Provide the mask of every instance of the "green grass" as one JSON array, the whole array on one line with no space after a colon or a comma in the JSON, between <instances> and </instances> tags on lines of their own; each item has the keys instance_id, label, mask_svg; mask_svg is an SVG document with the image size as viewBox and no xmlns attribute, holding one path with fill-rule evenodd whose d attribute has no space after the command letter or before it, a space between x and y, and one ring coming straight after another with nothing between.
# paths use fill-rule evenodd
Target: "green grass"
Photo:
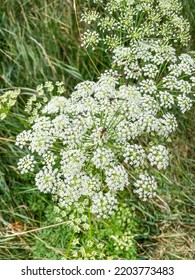
<instances>
[{"instance_id":1,"label":"green grass","mask_svg":"<svg viewBox=\"0 0 195 280\"><path fill-rule=\"evenodd\" d=\"M148 215L142 213L142 221L144 221L144 228L147 234L141 244L140 253L144 256L150 259L194 259L195 255L195 216L194 212L195 202L195 167L194 169L195 155L194 122L193 117L195 112L193 109L179 125L179 130L175 135L172 145L172 154L171 165L166 175L167 175L168 180L162 180L161 193L161 200L157 201L153 204L144 207L144 210L152 216L148 217Z\"/></svg>"},{"instance_id":2,"label":"green grass","mask_svg":"<svg viewBox=\"0 0 195 280\"><path fill-rule=\"evenodd\" d=\"M91 53L89 54L80 47L80 22L78 18L80 7L83 7L84 1L75 1L75 5L69 0L65 2L57 0L53 1L40 0L30 1L15 0L13 1L6 0L1 2L0 21L1 28L0 31L0 47L1 69L0 77L1 79L1 87L23 86L24 87L34 87L48 80L60 81L64 81L68 89L72 89L78 82L84 79L93 79L97 74L97 67L101 69L103 58Z\"/></svg>"},{"instance_id":3,"label":"green grass","mask_svg":"<svg viewBox=\"0 0 195 280\"><path fill-rule=\"evenodd\" d=\"M97 75L109 64L109 57L105 57L100 49L95 52L87 52L80 47L80 41L79 32L82 27L79 19L80 9L83 5L83 0L75 1L76 5L73 5L74 1L40 1L5 0L1 2L0 19L1 23L0 34L0 59L1 63L0 82L0 88L21 87L33 88L47 80L64 80L68 94L78 82L87 79L96 79ZM95 241L100 236L101 241L108 240L103 249L106 256L112 255L121 258L154 259L194 259L195 243L194 185L195 179L195 164L194 113L193 109L180 122L178 131L175 135L173 141L170 145L173 150L170 167L167 171L164 178L160 178L161 195L149 203L142 203L138 200L134 201L127 199L133 223L124 224L117 234L123 237L126 226L130 228L137 244L133 243L129 252L124 253L122 249L116 249L113 239L108 237L114 235L114 229L121 227L114 218L104 223L97 224L94 220L93 227L93 233ZM53 209L51 205L51 197L38 192L33 185L33 178L26 176L21 177L16 170L17 159L21 156L21 151L14 144L15 136L27 126L26 121L23 115L24 106L26 98L22 96L10 114L5 120L0 122L0 255L0 259L57 259L65 256L71 239L72 232L64 225L57 225L54 220ZM184 14L190 21L192 38L190 48L195 50L195 0L183 0ZM86 246L87 237L84 233L81 237L82 243L75 248L79 252L79 246L84 246L89 255L91 249ZM69 258L73 258L72 252L69 252Z\"/></svg>"},{"instance_id":4,"label":"green grass","mask_svg":"<svg viewBox=\"0 0 195 280\"><path fill-rule=\"evenodd\" d=\"M183 11L185 18L187 18L189 20L191 28L191 30L190 30L192 38L190 46L189 45L190 49L191 49L195 50L195 7L194 9L195 5L195 0L181 0L182 5L183 7Z\"/></svg>"}]
</instances>

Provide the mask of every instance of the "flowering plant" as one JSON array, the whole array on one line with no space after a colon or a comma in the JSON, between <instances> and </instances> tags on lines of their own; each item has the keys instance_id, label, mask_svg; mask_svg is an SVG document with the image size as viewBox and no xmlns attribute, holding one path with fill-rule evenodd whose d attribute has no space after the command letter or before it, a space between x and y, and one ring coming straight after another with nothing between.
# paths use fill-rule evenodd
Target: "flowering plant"
<instances>
[{"instance_id":1,"label":"flowering plant","mask_svg":"<svg viewBox=\"0 0 195 280\"><path fill-rule=\"evenodd\" d=\"M4 93L4 94L0 96L0 120L3 120L9 112L12 107L13 107L16 102L18 95L19 97L20 91L21 90L11 90Z\"/></svg>"},{"instance_id":2,"label":"flowering plant","mask_svg":"<svg viewBox=\"0 0 195 280\"><path fill-rule=\"evenodd\" d=\"M88 230L87 219L83 213L87 211L98 218L108 218L117 208L117 195L126 188L132 190L144 201L155 196L157 191L156 172L166 169L169 163L169 151L166 147L166 142L177 127L177 120L174 113L178 106L183 114L192 107L195 82L195 59L189 54L182 54L178 56L174 47L167 43L177 39L184 44L188 39L188 25L185 20L179 17L180 7L175 0L170 1L174 6L169 10L169 1L158 1L159 14L154 7L154 1L123 1L108 1L105 8L109 18L104 17L100 22L100 29L106 32L103 27L106 19L113 23L117 18L119 23L115 23L107 32L115 30L118 37L118 29L122 30L119 44L113 48L113 56L112 67L100 76L98 82L86 81L78 84L69 99L63 96L65 91L64 86L60 83L53 84L49 82L37 88L38 96L44 100L44 106L36 102L36 97L30 98L26 110L31 112L31 129L24 131L18 135L16 144L22 148L26 146L30 153L19 160L18 166L22 174L30 172L35 173L35 182L38 189L43 192L52 194L53 198L57 200L59 209L65 213L73 209L78 213L83 214L78 223L83 223L83 228ZM83 19L89 23L100 16L96 12L83 15ZM174 32L179 22L182 32ZM126 15L128 15L130 21L125 26ZM45 89L52 97L48 98L45 93ZM121 42L121 38L128 38L130 40ZM33 102L37 106L31 111ZM85 45L90 41L85 37ZM57 88L57 96L52 95ZM103 0L94 2L103 4ZM160 39L150 39L155 36ZM157 16L158 22L153 21ZM107 41L112 37L105 37ZM139 36L133 37L136 32Z\"/></svg>"},{"instance_id":3,"label":"flowering plant","mask_svg":"<svg viewBox=\"0 0 195 280\"><path fill-rule=\"evenodd\" d=\"M18 135L16 144L22 147L26 144L31 153L19 160L18 166L22 173L32 172L34 169L36 173L35 179L37 188L42 192L50 193L58 199L60 207L69 209L72 205L79 209L83 203L90 208L91 213L99 217L108 218L117 208L117 192L134 185L133 189L144 201L156 194L157 185L154 176L149 174L153 172L152 166L160 170L167 168L169 160L168 151L162 143L175 131L177 124L175 116L170 112L163 112L163 108L168 109L174 105L174 99L170 92L160 92L153 98L151 89L144 88L148 85L142 82L138 85L120 85L120 79L116 71L106 71L100 78L98 82L83 82L77 85L70 98L66 98L62 96L55 96L41 109L30 130L24 131ZM177 102L184 112L191 107L191 98L184 96Z\"/></svg>"},{"instance_id":4,"label":"flowering plant","mask_svg":"<svg viewBox=\"0 0 195 280\"><path fill-rule=\"evenodd\" d=\"M182 7L180 1L176 0L117 0L101 1L103 0L92 0L94 9L85 9L82 15L81 20L87 24L87 30L82 34L83 46L87 47L91 46L94 50L98 44L104 44L106 48L111 49L121 45L128 46L129 42L133 41L137 41L145 39L161 39L163 43L180 43L184 46L188 44L190 36L189 35L189 31L190 27L188 21L181 16Z\"/></svg>"}]
</instances>

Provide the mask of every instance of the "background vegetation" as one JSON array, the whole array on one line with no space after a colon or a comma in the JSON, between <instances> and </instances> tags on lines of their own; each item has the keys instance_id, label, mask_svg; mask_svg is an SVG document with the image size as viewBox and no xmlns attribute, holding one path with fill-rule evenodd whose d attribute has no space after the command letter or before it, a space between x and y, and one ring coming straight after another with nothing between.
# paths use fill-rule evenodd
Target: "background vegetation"
<instances>
[{"instance_id":1,"label":"background vegetation","mask_svg":"<svg viewBox=\"0 0 195 280\"><path fill-rule=\"evenodd\" d=\"M81 9L87 1L81 0L74 1L70 0L64 1L37 0L33 1L23 0L0 0L0 81L1 95L6 88L23 87L23 93L28 93L38 85L48 80L55 81L64 81L67 88L67 94L70 94L75 85L82 80L93 79L109 64L109 54L106 58L100 48L97 52L88 52L80 47L80 31L82 27L79 18ZM102 251L107 255L115 258L158 259L193 259L195 250L195 216L194 212L195 162L195 147L194 108L180 121L178 130L171 144L173 150L171 164L160 184L161 195L151 202L142 204L139 200L127 202L126 209L108 221L97 224L94 228L94 240L100 238L104 244ZM17 172L16 167L17 159L21 156L21 152L14 144L15 137L27 124L23 114L27 94L21 94L15 107L5 120L0 122L0 259L43 259L76 258L70 249L72 234L71 230L65 225L56 223L50 196L41 194L34 186L32 177L26 176L20 176ZM192 39L189 48L195 51L195 0L183 0L184 16L190 21ZM124 250L123 246L118 246L112 237L116 228L120 229L118 235L123 236L126 231L131 230L132 238L124 241L128 250ZM87 236L83 234L81 240L88 257L93 248L87 245ZM75 245L77 252L79 247Z\"/></svg>"}]
</instances>

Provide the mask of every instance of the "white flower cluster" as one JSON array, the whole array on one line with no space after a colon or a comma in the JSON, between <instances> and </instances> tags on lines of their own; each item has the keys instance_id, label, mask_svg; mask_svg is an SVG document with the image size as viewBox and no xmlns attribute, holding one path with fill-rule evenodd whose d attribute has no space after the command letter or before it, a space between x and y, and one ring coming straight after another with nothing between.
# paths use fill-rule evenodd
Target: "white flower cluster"
<instances>
[{"instance_id":1,"label":"white flower cluster","mask_svg":"<svg viewBox=\"0 0 195 280\"><path fill-rule=\"evenodd\" d=\"M69 174L76 175L79 169L80 171L86 159L86 157L82 151L82 150L77 149L69 150L67 152L66 148L65 150L62 150L61 153L62 158L60 162L62 172L64 175Z\"/></svg>"},{"instance_id":2,"label":"white flower cluster","mask_svg":"<svg viewBox=\"0 0 195 280\"><path fill-rule=\"evenodd\" d=\"M125 148L125 153L123 154L124 158L124 162L128 164L133 165L136 167L141 166L143 166L146 158L146 154L145 151L141 145L134 144L134 145L127 144Z\"/></svg>"},{"instance_id":3,"label":"white flower cluster","mask_svg":"<svg viewBox=\"0 0 195 280\"><path fill-rule=\"evenodd\" d=\"M115 190L113 191L123 190L125 186L129 184L128 177L128 175L124 167L119 165L120 166L115 166L112 168L106 169L105 173L106 177L105 181L109 189L112 191Z\"/></svg>"},{"instance_id":4,"label":"white flower cluster","mask_svg":"<svg viewBox=\"0 0 195 280\"><path fill-rule=\"evenodd\" d=\"M83 82L77 85L70 98L60 97L53 97L41 110L41 115L35 121L30 130L24 131L16 137L16 145L28 148L31 154L19 161L19 167L22 173L31 171L36 163L37 172L35 179L36 185L40 191L53 194L58 200L61 207L69 207L78 205L88 196L91 212L99 217L105 217L117 207L116 193L131 185L130 173L138 172L135 168L139 167L141 175L146 166L145 162L160 169L166 167L168 163L168 153L157 145L157 153L155 147L149 149L149 141L154 137L167 138L176 128L176 121L172 114L163 114L154 98L149 95L142 95L138 87L133 86L119 85L120 79L115 71L108 71L101 75L97 82ZM143 146L138 142L147 135L147 141ZM131 170L127 167L131 165Z\"/></svg>"},{"instance_id":5,"label":"white flower cluster","mask_svg":"<svg viewBox=\"0 0 195 280\"><path fill-rule=\"evenodd\" d=\"M157 41L152 40L148 41L142 41L131 43L129 47L119 47L113 50L114 54L113 59L115 66L121 75L127 79L129 83L135 83L136 79L136 86L139 92L146 96L149 95L155 99L149 101L150 105L159 106L164 109L171 109L174 105L178 106L182 113L184 113L191 108L194 89L194 85L193 81L195 70L195 59L187 54L176 55L175 49L171 46L166 45L159 40ZM155 101L158 103L155 105Z\"/></svg>"},{"instance_id":6,"label":"white flower cluster","mask_svg":"<svg viewBox=\"0 0 195 280\"><path fill-rule=\"evenodd\" d=\"M46 193L50 193L55 194L57 190L57 187L60 181L60 174L58 169L56 167L54 170L52 166L48 164L48 165L43 166L43 168L36 174L35 179L36 185L40 191Z\"/></svg>"},{"instance_id":7,"label":"white flower cluster","mask_svg":"<svg viewBox=\"0 0 195 280\"><path fill-rule=\"evenodd\" d=\"M81 46L89 47L87 46L92 46L93 51L94 50L96 45L98 44L100 40L99 35L96 31L92 31L88 29L89 30L85 31L81 38L83 43L82 42Z\"/></svg>"},{"instance_id":8,"label":"white flower cluster","mask_svg":"<svg viewBox=\"0 0 195 280\"><path fill-rule=\"evenodd\" d=\"M174 103L174 97L167 91L159 91L158 95L160 103L160 106L165 108L167 109L171 109L173 107Z\"/></svg>"},{"instance_id":9,"label":"white flower cluster","mask_svg":"<svg viewBox=\"0 0 195 280\"><path fill-rule=\"evenodd\" d=\"M28 144L31 139L31 131L29 130L27 131L25 130L22 132L18 135L17 134L17 138L16 145L18 146L22 149L24 146Z\"/></svg>"},{"instance_id":10,"label":"white flower cluster","mask_svg":"<svg viewBox=\"0 0 195 280\"><path fill-rule=\"evenodd\" d=\"M33 155L29 155L29 154L25 156L24 157L19 159L18 164L18 169L19 169L21 174L30 173L28 172L33 172L34 170L34 169L36 162Z\"/></svg>"},{"instance_id":11,"label":"white flower cluster","mask_svg":"<svg viewBox=\"0 0 195 280\"><path fill-rule=\"evenodd\" d=\"M151 95L155 100L158 104L162 109L168 110L172 109L174 105L178 106L183 114L192 107L192 100L191 96L194 91L194 87L195 59L190 55L186 53L177 56L175 48L169 43L181 42L179 43L186 45L189 39L189 25L185 19L181 16L182 7L178 0L168 0L148 1L142 0L138 1L116 0L94 2L99 5L96 10L96 14L99 20L96 26L96 36L100 36L97 41L111 42L114 37L112 44L113 58L113 69L117 69L120 75L127 80L129 84L135 85L141 95ZM151 117L148 130L152 131L156 125ZM109 22L109 28L105 28L105 26L101 26L102 22ZM98 7L102 10L98 15ZM91 14L90 9L85 14ZM87 32L91 32L88 28ZM111 48L111 45L107 47Z\"/></svg>"},{"instance_id":12,"label":"white flower cluster","mask_svg":"<svg viewBox=\"0 0 195 280\"><path fill-rule=\"evenodd\" d=\"M159 171L161 169L166 169L169 163L169 154L166 148L162 145L156 145L158 146L154 146L149 149L149 152L147 156L150 163L153 167L155 165Z\"/></svg>"},{"instance_id":13,"label":"white flower cluster","mask_svg":"<svg viewBox=\"0 0 195 280\"><path fill-rule=\"evenodd\" d=\"M155 195L157 187L154 177L148 172L155 173L155 169L162 170L167 168L169 161L169 151L161 144L177 129L177 121L172 110L177 105L183 113L190 109L192 105L192 97L195 85L195 61L188 53L177 56L175 49L167 43L178 38L184 45L188 40L188 24L180 15L181 7L177 0L143 0L137 1L119 0L103 1L94 1L104 6L107 16L101 20L97 10L91 14L87 12L83 15L82 19L89 23L98 19L98 26L102 33L112 31L112 38L118 38L114 31L119 32L125 38L130 38L124 45L123 40L114 40L116 44L113 50L113 68L102 73L97 82L87 81L78 84L69 99L62 96L55 96L50 99L43 97L46 90L50 97L57 86L58 95L64 93L64 85L58 82L54 85L50 82L37 88L38 95L47 103L42 107L37 105L32 121L34 120L30 130L24 131L16 137L16 145L22 148L26 146L29 150L29 155L19 161L18 166L22 173L31 172L36 165L35 183L38 189L43 192L52 194L58 201L59 207L70 210L72 206L79 211L82 204L90 208L90 212L100 218L108 218L117 208L117 193L121 191L134 185L134 192L145 201ZM93 49L100 39L98 32L87 30L84 35L85 46L91 45ZM26 106L30 108L36 97ZM157 40L150 39L155 33ZM105 38L110 40L111 36ZM89 226L84 222L86 228ZM138 26L135 26L135 19Z\"/></svg>"},{"instance_id":14,"label":"white flower cluster","mask_svg":"<svg viewBox=\"0 0 195 280\"><path fill-rule=\"evenodd\" d=\"M172 42L174 43L179 42L183 45L187 45L189 41L189 29L190 29L188 21L183 18L181 4L179 0L138 0L140 1L119 0L100 1L95 0L91 2L99 5L94 9L85 10L81 18L85 22L87 26L91 25L92 30L94 27L94 23L96 23L96 32L87 29L82 38L83 43L86 47L90 45L94 48L100 41L106 44L106 48L112 48L117 46L114 42L121 42L122 45L127 42L153 38L159 38L166 42Z\"/></svg>"},{"instance_id":15,"label":"white flower cluster","mask_svg":"<svg viewBox=\"0 0 195 280\"><path fill-rule=\"evenodd\" d=\"M88 24L92 24L90 23L98 21L100 16L99 15L95 10L91 10L90 12L87 11L82 14L81 17L81 21L84 21Z\"/></svg>"},{"instance_id":16,"label":"white flower cluster","mask_svg":"<svg viewBox=\"0 0 195 280\"><path fill-rule=\"evenodd\" d=\"M157 185L153 176L149 176L146 172L145 174L141 174L137 180L134 184L135 187L134 192L141 198L145 201L155 196L156 194Z\"/></svg>"},{"instance_id":17,"label":"white flower cluster","mask_svg":"<svg viewBox=\"0 0 195 280\"><path fill-rule=\"evenodd\" d=\"M177 98L178 105L180 108L182 113L184 113L189 110L191 109L192 105L192 101L189 97L184 94L182 95L178 95Z\"/></svg>"},{"instance_id":18,"label":"white flower cluster","mask_svg":"<svg viewBox=\"0 0 195 280\"><path fill-rule=\"evenodd\" d=\"M57 157L54 153L49 150L47 152L42 155L42 159L44 163L49 164L52 166L55 165L55 161Z\"/></svg>"},{"instance_id":19,"label":"white flower cluster","mask_svg":"<svg viewBox=\"0 0 195 280\"><path fill-rule=\"evenodd\" d=\"M106 219L112 215L117 208L117 201L115 197L110 193L108 191L105 195L103 192L99 192L95 194L94 195L92 199L91 213L95 214L97 217L98 218L102 218Z\"/></svg>"},{"instance_id":20,"label":"white flower cluster","mask_svg":"<svg viewBox=\"0 0 195 280\"><path fill-rule=\"evenodd\" d=\"M93 164L94 164L96 168L101 168L105 169L110 166L112 166L113 161L114 163L115 156L112 151L111 149L103 147L99 147L94 151L93 156L91 160Z\"/></svg>"}]
</instances>

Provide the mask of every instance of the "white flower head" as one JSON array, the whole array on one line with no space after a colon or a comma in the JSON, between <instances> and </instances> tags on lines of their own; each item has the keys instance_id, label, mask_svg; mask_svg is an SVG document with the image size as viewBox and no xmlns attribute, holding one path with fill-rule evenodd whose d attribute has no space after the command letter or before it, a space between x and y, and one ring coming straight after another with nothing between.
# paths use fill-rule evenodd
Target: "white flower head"
<instances>
[{"instance_id":1,"label":"white flower head","mask_svg":"<svg viewBox=\"0 0 195 280\"><path fill-rule=\"evenodd\" d=\"M21 174L30 173L28 172L33 172L34 170L34 169L36 162L34 158L34 156L27 154L29 155L24 156L23 158L19 159L18 164L18 169L19 169Z\"/></svg>"},{"instance_id":2,"label":"white flower head","mask_svg":"<svg viewBox=\"0 0 195 280\"><path fill-rule=\"evenodd\" d=\"M106 169L105 173L106 177L105 181L110 190L110 191L115 192L119 190L123 190L126 185L128 185L129 181L128 178L128 174L124 167L122 166L113 166L112 168Z\"/></svg>"},{"instance_id":3,"label":"white flower head","mask_svg":"<svg viewBox=\"0 0 195 280\"><path fill-rule=\"evenodd\" d=\"M156 145L158 146L153 146L150 148L147 156L148 160L152 166L157 166L157 170L166 169L169 163L169 154L166 148L162 145Z\"/></svg>"},{"instance_id":4,"label":"white flower head","mask_svg":"<svg viewBox=\"0 0 195 280\"><path fill-rule=\"evenodd\" d=\"M144 201L145 201L155 196L156 194L157 184L153 176L149 176L146 171L145 173L141 174L140 174L138 178L134 184L135 187L134 192Z\"/></svg>"},{"instance_id":5,"label":"white flower head","mask_svg":"<svg viewBox=\"0 0 195 280\"><path fill-rule=\"evenodd\" d=\"M184 94L182 95L177 96L177 98L178 106L179 106L182 113L184 113L189 110L191 109L192 105L192 100Z\"/></svg>"}]
</instances>

